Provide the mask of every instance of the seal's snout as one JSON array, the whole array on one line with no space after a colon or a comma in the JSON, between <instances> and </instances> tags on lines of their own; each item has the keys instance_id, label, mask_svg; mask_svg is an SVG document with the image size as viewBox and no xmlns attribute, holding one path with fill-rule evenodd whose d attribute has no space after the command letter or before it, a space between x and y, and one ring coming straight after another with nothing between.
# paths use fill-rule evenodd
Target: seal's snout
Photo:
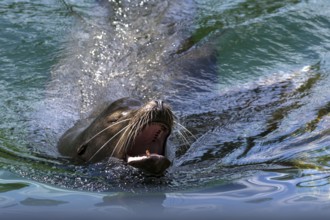
<instances>
[{"instance_id":1,"label":"seal's snout","mask_svg":"<svg viewBox=\"0 0 330 220\"><path fill-rule=\"evenodd\" d=\"M163 100L153 100L149 102L144 106L144 109L147 111L160 111L160 112L165 110L165 109L169 107L167 106L169 105L165 104Z\"/></svg>"}]
</instances>

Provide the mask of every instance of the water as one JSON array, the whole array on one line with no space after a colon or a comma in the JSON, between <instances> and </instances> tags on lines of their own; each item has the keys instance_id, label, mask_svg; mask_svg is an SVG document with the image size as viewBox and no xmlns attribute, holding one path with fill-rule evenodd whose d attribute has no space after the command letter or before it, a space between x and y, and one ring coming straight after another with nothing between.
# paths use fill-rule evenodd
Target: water
<instances>
[{"instance_id":1,"label":"water","mask_svg":"<svg viewBox=\"0 0 330 220\"><path fill-rule=\"evenodd\" d=\"M176 216L213 214L230 216L270 214L275 210L277 215L290 213L302 215L328 213L330 205L329 199L330 105L329 91L330 3L326 1L251 1L215 1L211 0L181 1L97 1L89 0L51 1L3 0L0 4L0 65L1 116L0 133L0 211L4 216L25 217L26 213L34 217L48 213L71 215L129 217L159 213ZM164 177L147 176L117 160L87 166L76 166L61 158L56 151L56 143L61 134L80 118L87 117L95 107L124 96L133 96L143 100L160 97L170 103L179 120L192 134L177 126L169 141L168 154L173 164Z\"/></svg>"}]
</instances>

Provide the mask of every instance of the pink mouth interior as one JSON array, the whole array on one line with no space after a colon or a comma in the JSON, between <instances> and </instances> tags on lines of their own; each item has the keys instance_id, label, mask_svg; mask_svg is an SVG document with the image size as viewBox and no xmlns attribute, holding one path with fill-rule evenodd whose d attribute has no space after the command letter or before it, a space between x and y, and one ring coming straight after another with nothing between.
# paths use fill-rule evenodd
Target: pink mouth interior
<instances>
[{"instance_id":1,"label":"pink mouth interior","mask_svg":"<svg viewBox=\"0 0 330 220\"><path fill-rule=\"evenodd\" d=\"M164 155L165 153L165 143L170 131L167 126L162 123L157 122L153 122L149 124L137 135L133 144L130 148L127 153L128 157L147 156L150 154Z\"/></svg>"}]
</instances>

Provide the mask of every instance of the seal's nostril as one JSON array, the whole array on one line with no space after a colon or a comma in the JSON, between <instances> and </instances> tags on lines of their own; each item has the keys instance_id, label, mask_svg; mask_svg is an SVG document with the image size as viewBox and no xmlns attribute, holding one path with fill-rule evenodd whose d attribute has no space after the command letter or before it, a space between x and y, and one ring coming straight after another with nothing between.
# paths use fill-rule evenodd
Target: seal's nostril
<instances>
[{"instance_id":1,"label":"seal's nostril","mask_svg":"<svg viewBox=\"0 0 330 220\"><path fill-rule=\"evenodd\" d=\"M157 105L156 109L157 108L158 110L162 110L163 108L163 101L161 100L157 100L155 101Z\"/></svg>"}]
</instances>

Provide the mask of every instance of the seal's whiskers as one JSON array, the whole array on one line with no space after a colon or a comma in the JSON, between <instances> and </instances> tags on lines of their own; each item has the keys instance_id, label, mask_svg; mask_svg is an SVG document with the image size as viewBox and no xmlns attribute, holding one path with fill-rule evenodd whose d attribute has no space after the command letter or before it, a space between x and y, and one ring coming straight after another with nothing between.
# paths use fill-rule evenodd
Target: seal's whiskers
<instances>
[{"instance_id":1,"label":"seal's whiskers","mask_svg":"<svg viewBox=\"0 0 330 220\"><path fill-rule=\"evenodd\" d=\"M87 144L99 135L101 134L108 129L114 126L124 122L127 121L131 120L130 119L129 117L128 119L122 120L113 124L110 125L99 132L86 141L84 144Z\"/></svg>"},{"instance_id":2,"label":"seal's whiskers","mask_svg":"<svg viewBox=\"0 0 330 220\"><path fill-rule=\"evenodd\" d=\"M119 146L119 150L121 147L122 149L124 145L125 146L130 139L130 132L132 125L133 124L130 124L126 126L125 129L126 129L125 131L120 138L114 148L110 156L110 158L113 157L113 156ZM128 130L129 132L127 136L127 139L126 140L124 139L125 135L127 132Z\"/></svg>"},{"instance_id":3,"label":"seal's whiskers","mask_svg":"<svg viewBox=\"0 0 330 220\"><path fill-rule=\"evenodd\" d=\"M122 129L119 131L114 135L99 148L89 159L88 162L90 162L103 148L112 140L119 134L123 131L128 127L128 125L126 126Z\"/></svg>"},{"instance_id":4,"label":"seal's whiskers","mask_svg":"<svg viewBox=\"0 0 330 220\"><path fill-rule=\"evenodd\" d=\"M178 122L176 121L174 121L175 124L184 129L184 131L188 133L190 135L196 140L197 140L196 136L184 126Z\"/></svg>"},{"instance_id":5,"label":"seal's whiskers","mask_svg":"<svg viewBox=\"0 0 330 220\"><path fill-rule=\"evenodd\" d=\"M188 139L182 132L178 130L179 131L177 131L179 136L185 144L189 145L190 143Z\"/></svg>"},{"instance_id":6,"label":"seal's whiskers","mask_svg":"<svg viewBox=\"0 0 330 220\"><path fill-rule=\"evenodd\" d=\"M141 116L136 116L132 121L129 126L127 130L129 132L127 135L127 139L125 140L121 140L122 138L117 142L121 144L117 146L122 146L119 148L125 148L125 151L127 151L129 146L132 146L133 143L132 142L137 136L144 126L148 124L148 122L152 120L151 114L145 114L140 117ZM124 134L123 135L124 137Z\"/></svg>"},{"instance_id":7,"label":"seal's whiskers","mask_svg":"<svg viewBox=\"0 0 330 220\"><path fill-rule=\"evenodd\" d=\"M126 126L126 128L125 132L124 132L114 148L113 152L111 153L110 158L113 156L117 149L120 151L123 148L125 148L125 151L127 151L128 145L134 140L138 133L139 127L142 120L138 120L140 121L134 123L130 123L130 124ZM124 137L126 136L127 138ZM126 134L127 132L127 136Z\"/></svg>"}]
</instances>

